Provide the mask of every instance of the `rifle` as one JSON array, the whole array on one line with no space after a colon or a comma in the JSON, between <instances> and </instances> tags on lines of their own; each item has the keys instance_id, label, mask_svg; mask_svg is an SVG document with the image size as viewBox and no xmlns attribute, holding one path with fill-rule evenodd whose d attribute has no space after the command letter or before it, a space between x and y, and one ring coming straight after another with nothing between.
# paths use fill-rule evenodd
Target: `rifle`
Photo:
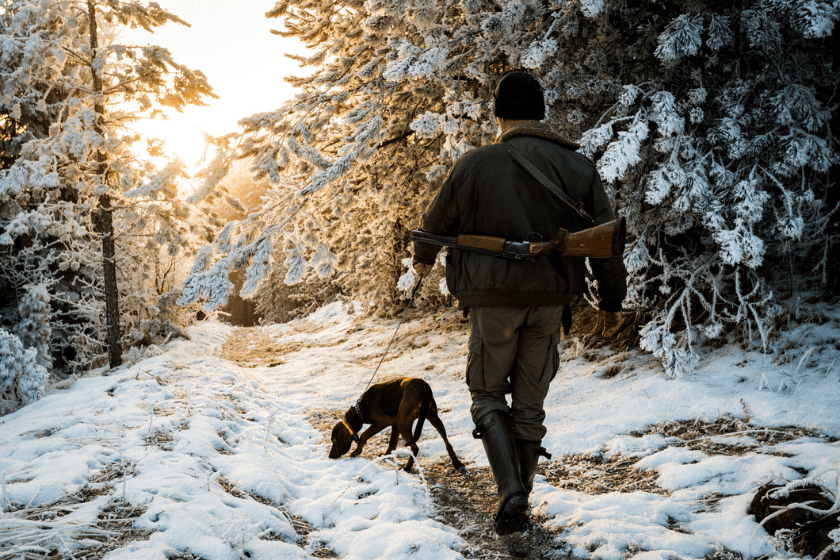
<instances>
[{"instance_id":1,"label":"rifle","mask_svg":"<svg viewBox=\"0 0 840 560\"><path fill-rule=\"evenodd\" d=\"M532 260L537 257L553 253L569 257L609 258L623 255L626 235L626 221L623 216L613 221L573 233L561 228L553 239L547 242L513 241L498 237L468 234L453 236L441 236L418 230L412 231L412 241L421 242L460 249L517 260Z\"/></svg>"}]
</instances>

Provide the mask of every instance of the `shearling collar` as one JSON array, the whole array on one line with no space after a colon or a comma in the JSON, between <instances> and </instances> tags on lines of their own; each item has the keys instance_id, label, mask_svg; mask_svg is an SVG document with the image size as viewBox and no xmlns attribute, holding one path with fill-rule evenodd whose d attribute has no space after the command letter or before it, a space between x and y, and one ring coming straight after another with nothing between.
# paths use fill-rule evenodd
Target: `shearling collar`
<instances>
[{"instance_id":1,"label":"shearling collar","mask_svg":"<svg viewBox=\"0 0 840 560\"><path fill-rule=\"evenodd\" d=\"M522 136L524 135L542 137L558 143L569 149L576 150L580 148L579 144L564 137L555 131L549 126L538 121L532 120L524 120L513 125L498 137L497 142L504 142L516 136Z\"/></svg>"}]
</instances>

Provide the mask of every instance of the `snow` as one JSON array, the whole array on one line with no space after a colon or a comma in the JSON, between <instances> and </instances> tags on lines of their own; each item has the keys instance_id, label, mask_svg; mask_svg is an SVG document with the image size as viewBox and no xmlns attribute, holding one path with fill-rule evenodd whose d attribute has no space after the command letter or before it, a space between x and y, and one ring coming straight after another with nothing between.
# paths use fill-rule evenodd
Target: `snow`
<instances>
[{"instance_id":1,"label":"snow","mask_svg":"<svg viewBox=\"0 0 840 560\"><path fill-rule=\"evenodd\" d=\"M580 526L567 539L576 557L588 557L589 546L596 545L596 556L605 560L623 559L630 545L645 549L649 552L634 557L649 559L660 558L665 559L675 556L694 558L702 557L708 550L708 544L702 537L672 531L667 528L669 518L684 521L692 516L685 504L661 496L639 492L627 494L604 494L593 498L580 493L555 490L541 497L547 503L542 512L553 517L550 523L557 526Z\"/></svg>"},{"instance_id":2,"label":"snow","mask_svg":"<svg viewBox=\"0 0 840 560\"><path fill-rule=\"evenodd\" d=\"M291 323L253 328L284 354L280 365L247 367L224 359L222 346L234 329L209 321L190 329L191 340L169 341L162 354L109 374L101 370L0 419L0 479L6 480L0 502L8 511L0 514L0 535L32 525L23 514L89 488L113 487L50 522L57 536L50 546L75 546L67 533L97 524L97 516L112 498L122 498L144 510L134 528L152 532L147 540L129 542L107 554L106 559L162 559L178 551L210 559L310 558L321 545L348 559L458 559L467 544L457 528L437 521L422 466L446 458L443 442L430 428L420 442L419 467L410 474L396 471L393 459L327 458L329 440L308 421L313 411L346 410L364 389L400 321L363 316L361 304L333 303ZM747 512L756 489L765 482L801 479L803 469L836 491L835 473L840 467L840 447L826 438L840 436L838 371L828 367L838 353L833 344L818 344L836 338L839 313L830 313L828 324L797 326L786 335L800 342L787 361L733 347L702 353L696 372L673 380L650 355L592 350L580 353L580 345L564 340L561 366L546 400L548 434L543 443L557 460L567 453L641 458L635 468L654 477L661 493L608 491L597 495L554 486L538 474L530 503L547 528L555 528L577 558L641 559L700 558L721 547L753 557L775 554L770 537ZM453 311L442 316L406 319L374 382L409 374L430 382L452 445L468 468L487 466L480 441L472 439L468 394L463 382L467 331ZM744 417L748 412L750 424L771 430L796 425L816 432L779 443L761 443L754 432L708 437L712 442L742 446L743 453L714 455L686 447L681 439L652 432L639 437L652 423ZM295 518L312 526L306 539L296 532ZM623 372L607 378L604 367L620 362ZM702 500L713 492L724 497L711 508Z\"/></svg>"}]
</instances>

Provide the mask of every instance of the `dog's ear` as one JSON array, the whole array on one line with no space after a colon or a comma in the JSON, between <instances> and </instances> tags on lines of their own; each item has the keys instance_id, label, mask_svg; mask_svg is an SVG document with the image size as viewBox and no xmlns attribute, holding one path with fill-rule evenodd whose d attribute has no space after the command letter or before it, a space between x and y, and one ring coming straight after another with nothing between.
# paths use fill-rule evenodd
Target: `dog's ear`
<instances>
[{"instance_id":1,"label":"dog's ear","mask_svg":"<svg viewBox=\"0 0 840 560\"><path fill-rule=\"evenodd\" d=\"M332 430L331 437L333 444L342 440L341 435L343 430L339 429L342 427L342 423L340 422L335 424Z\"/></svg>"}]
</instances>

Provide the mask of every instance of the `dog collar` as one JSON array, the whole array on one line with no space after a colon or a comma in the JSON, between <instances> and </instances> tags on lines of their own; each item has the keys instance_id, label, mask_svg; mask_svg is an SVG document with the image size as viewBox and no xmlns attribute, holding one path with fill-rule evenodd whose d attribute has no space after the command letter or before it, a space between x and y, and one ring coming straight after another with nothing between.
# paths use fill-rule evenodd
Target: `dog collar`
<instances>
[{"instance_id":1,"label":"dog collar","mask_svg":"<svg viewBox=\"0 0 840 560\"><path fill-rule=\"evenodd\" d=\"M363 422L361 410L359 403L361 399L358 399L354 404L354 408L361 423L362 422Z\"/></svg>"},{"instance_id":2,"label":"dog collar","mask_svg":"<svg viewBox=\"0 0 840 560\"><path fill-rule=\"evenodd\" d=\"M358 434L350 427L349 423L342 419L341 421L349 431L353 440L354 441L358 443L360 438Z\"/></svg>"}]
</instances>

